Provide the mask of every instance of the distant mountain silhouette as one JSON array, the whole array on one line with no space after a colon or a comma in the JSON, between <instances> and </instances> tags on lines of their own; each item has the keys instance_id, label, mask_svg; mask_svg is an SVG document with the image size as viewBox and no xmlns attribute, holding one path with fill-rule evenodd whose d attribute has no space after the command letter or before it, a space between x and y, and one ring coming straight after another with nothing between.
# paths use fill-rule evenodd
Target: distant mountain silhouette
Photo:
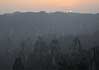
<instances>
[{"instance_id":1,"label":"distant mountain silhouette","mask_svg":"<svg viewBox=\"0 0 99 70\"><path fill-rule=\"evenodd\" d=\"M73 13L67 13L57 12L51 13L47 13L43 11L39 12L24 12L26 13L17 12L10 14L8 14L0 15L0 32L4 33L9 32L16 32L17 35L18 33L21 34L26 33L26 32L35 34L39 33L44 34L48 34L52 33L63 34L63 33L67 35L72 34L87 34L94 33L97 29L99 25L99 14L89 14Z\"/></svg>"}]
</instances>

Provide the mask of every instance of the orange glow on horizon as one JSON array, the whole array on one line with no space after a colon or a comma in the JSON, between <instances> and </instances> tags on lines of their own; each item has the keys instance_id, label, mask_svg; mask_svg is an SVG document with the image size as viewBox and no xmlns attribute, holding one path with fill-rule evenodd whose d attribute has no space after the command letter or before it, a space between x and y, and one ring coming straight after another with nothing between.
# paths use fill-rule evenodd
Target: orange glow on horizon
<instances>
[{"instance_id":1,"label":"orange glow on horizon","mask_svg":"<svg viewBox=\"0 0 99 70\"><path fill-rule=\"evenodd\" d=\"M3 10L10 9L14 9L18 10L16 9L23 10L32 10L30 9L39 10L50 10L48 9L52 10L63 9L63 10L65 9L69 9L73 10L71 9L78 10L84 10L85 8L85 10L93 7L94 8L93 6L97 6L98 8L99 4L99 0L0 0L0 8L5 9Z\"/></svg>"},{"instance_id":2,"label":"orange glow on horizon","mask_svg":"<svg viewBox=\"0 0 99 70\"><path fill-rule=\"evenodd\" d=\"M6 4L4 5L10 5L18 7L24 7L22 8L29 7L64 7L62 6L70 7L74 6L80 1L78 0L79 1L71 0L19 0L21 1L17 0L0 0L0 4L2 5Z\"/></svg>"}]
</instances>

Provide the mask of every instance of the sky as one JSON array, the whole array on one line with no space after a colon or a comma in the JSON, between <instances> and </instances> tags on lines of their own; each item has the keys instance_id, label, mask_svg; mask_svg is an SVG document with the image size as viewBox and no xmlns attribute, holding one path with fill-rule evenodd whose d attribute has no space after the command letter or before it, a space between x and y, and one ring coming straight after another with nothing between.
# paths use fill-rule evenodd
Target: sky
<instances>
[{"instance_id":1,"label":"sky","mask_svg":"<svg viewBox=\"0 0 99 70\"><path fill-rule=\"evenodd\" d=\"M39 11L71 11L75 12L88 13L99 13L99 0L0 0L0 13L8 13L18 11L26 12Z\"/></svg>"}]
</instances>

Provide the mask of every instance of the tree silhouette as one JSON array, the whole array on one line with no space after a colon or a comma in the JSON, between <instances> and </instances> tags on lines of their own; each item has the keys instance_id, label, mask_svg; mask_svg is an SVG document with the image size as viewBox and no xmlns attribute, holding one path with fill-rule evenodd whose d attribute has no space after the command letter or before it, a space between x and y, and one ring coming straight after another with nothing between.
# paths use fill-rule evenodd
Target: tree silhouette
<instances>
[{"instance_id":1,"label":"tree silhouette","mask_svg":"<svg viewBox=\"0 0 99 70\"><path fill-rule=\"evenodd\" d=\"M24 70L24 64L23 66L22 61L20 57L16 58L16 59L13 65L13 70Z\"/></svg>"},{"instance_id":2,"label":"tree silhouette","mask_svg":"<svg viewBox=\"0 0 99 70\"><path fill-rule=\"evenodd\" d=\"M81 43L78 37L75 37L74 41L73 39L73 47L74 49L78 49L79 52L81 52L82 48Z\"/></svg>"}]
</instances>

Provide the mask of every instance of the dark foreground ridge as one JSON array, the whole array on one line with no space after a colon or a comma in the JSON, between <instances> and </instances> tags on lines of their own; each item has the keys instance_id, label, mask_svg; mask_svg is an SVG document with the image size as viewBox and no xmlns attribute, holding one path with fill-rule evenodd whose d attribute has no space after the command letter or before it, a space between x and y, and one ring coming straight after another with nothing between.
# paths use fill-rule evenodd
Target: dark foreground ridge
<instances>
[{"instance_id":1,"label":"dark foreground ridge","mask_svg":"<svg viewBox=\"0 0 99 70\"><path fill-rule=\"evenodd\" d=\"M76 38L72 41L72 45L71 49L70 47L66 49L67 48L63 48L62 45L61 47L59 41L56 39L51 40L49 44L47 46L46 42L42 41L44 40L40 38L35 42L34 46L35 47L30 49L33 49L31 53L26 56L26 48L24 47L25 45L25 43L22 44L22 48L20 52L18 57L15 58L15 61L13 65L13 70L98 70L99 68L99 46L96 46L90 49L83 49L80 41L78 38Z\"/></svg>"}]
</instances>

